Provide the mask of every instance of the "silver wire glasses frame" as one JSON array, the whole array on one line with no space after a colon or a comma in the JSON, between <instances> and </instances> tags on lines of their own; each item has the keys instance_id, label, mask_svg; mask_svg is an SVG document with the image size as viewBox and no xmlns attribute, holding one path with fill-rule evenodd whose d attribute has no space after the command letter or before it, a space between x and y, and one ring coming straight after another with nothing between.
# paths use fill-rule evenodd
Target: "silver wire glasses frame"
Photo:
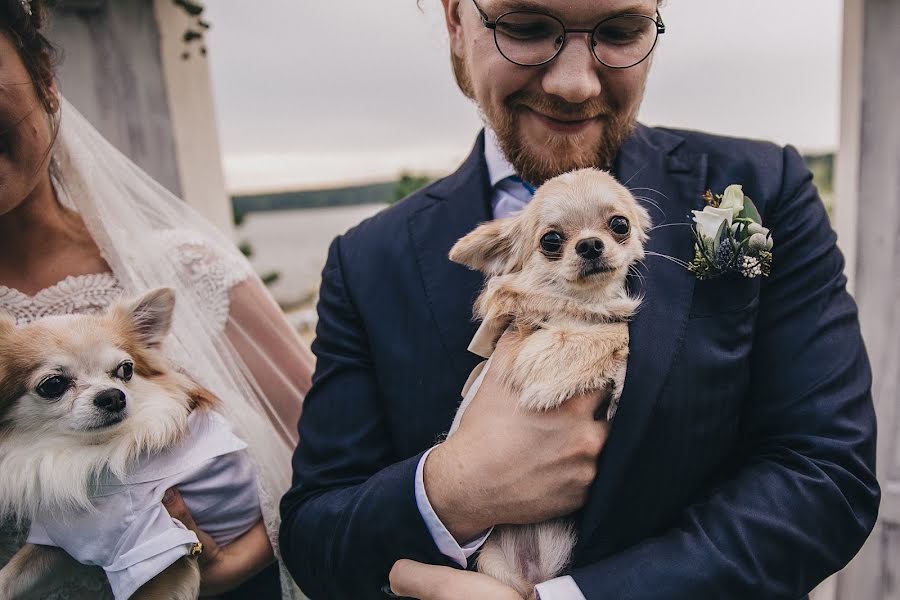
<instances>
[{"instance_id":1,"label":"silver wire glasses frame","mask_svg":"<svg viewBox=\"0 0 900 600\"><path fill-rule=\"evenodd\" d=\"M492 29L496 47L503 57L514 64L521 66L541 66L553 60L563 50L569 33L584 33L590 35L592 53L599 62L609 68L618 69L631 68L647 59L655 47L659 35L665 33L666 27L661 15L657 9L655 18L642 14L627 13L613 15L602 20L591 29L568 28L556 17L548 13L535 10L513 10L502 14L494 20L490 20L475 0L472 0L485 28Z\"/></svg>"}]
</instances>

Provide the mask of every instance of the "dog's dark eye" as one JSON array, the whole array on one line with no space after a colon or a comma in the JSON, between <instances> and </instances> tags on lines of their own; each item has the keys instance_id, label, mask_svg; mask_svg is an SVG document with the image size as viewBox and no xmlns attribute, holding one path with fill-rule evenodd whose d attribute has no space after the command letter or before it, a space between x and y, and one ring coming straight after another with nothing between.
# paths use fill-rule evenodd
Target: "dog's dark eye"
<instances>
[{"instance_id":1,"label":"dog's dark eye","mask_svg":"<svg viewBox=\"0 0 900 600\"><path fill-rule=\"evenodd\" d=\"M115 373L116 377L123 380L127 382L132 378L133 374L133 363L129 361L125 361L119 365Z\"/></svg>"},{"instance_id":2,"label":"dog's dark eye","mask_svg":"<svg viewBox=\"0 0 900 600\"><path fill-rule=\"evenodd\" d=\"M610 230L617 236L625 236L629 234L630 230L630 225L626 217L616 216L609 221Z\"/></svg>"},{"instance_id":3,"label":"dog's dark eye","mask_svg":"<svg viewBox=\"0 0 900 600\"><path fill-rule=\"evenodd\" d=\"M559 256L564 240L561 234L555 231L551 231L543 235L540 241L541 248L545 254Z\"/></svg>"},{"instance_id":4,"label":"dog's dark eye","mask_svg":"<svg viewBox=\"0 0 900 600\"><path fill-rule=\"evenodd\" d=\"M56 399L62 396L69 388L71 384L71 380L63 376L52 376L44 380L37 386L36 391L41 397L48 399Z\"/></svg>"}]
</instances>

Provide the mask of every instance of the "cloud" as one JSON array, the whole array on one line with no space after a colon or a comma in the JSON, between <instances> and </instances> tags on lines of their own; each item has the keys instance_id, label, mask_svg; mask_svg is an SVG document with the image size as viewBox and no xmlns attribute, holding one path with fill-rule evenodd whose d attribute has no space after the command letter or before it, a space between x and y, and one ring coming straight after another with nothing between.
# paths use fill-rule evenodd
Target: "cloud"
<instances>
[{"instance_id":1,"label":"cloud","mask_svg":"<svg viewBox=\"0 0 900 600\"><path fill-rule=\"evenodd\" d=\"M210 61L229 185L243 188L300 185L394 176L402 167L451 170L467 152L481 123L473 106L459 93L452 79L440 5L436 0L422 0L422 12L414 0L321 2L218 0L208 3ZM841 1L837 0L671 0L663 10L669 31L661 39L640 118L647 122L793 143L803 148L833 148L837 144L838 125Z\"/></svg>"}]
</instances>

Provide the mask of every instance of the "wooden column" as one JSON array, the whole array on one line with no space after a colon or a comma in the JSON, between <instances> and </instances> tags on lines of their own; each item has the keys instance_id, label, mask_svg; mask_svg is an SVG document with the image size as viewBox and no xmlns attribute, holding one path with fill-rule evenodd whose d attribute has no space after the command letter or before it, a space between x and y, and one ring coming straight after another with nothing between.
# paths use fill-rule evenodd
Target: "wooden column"
<instances>
[{"instance_id":1,"label":"wooden column","mask_svg":"<svg viewBox=\"0 0 900 600\"><path fill-rule=\"evenodd\" d=\"M879 421L878 444L878 474L883 492L879 522L862 551L833 582L832 597L841 600L879 600L900 599L900 412L898 408L900 389L900 3L896 0L845 0L842 118L842 140L838 159L836 223L841 245L848 259L848 271L860 310L861 323L874 374L873 392Z\"/></svg>"},{"instance_id":2,"label":"wooden column","mask_svg":"<svg viewBox=\"0 0 900 600\"><path fill-rule=\"evenodd\" d=\"M185 48L181 39L187 26L187 16L168 0L61 0L51 18L50 39L62 50L63 60L57 71L61 92L114 145L165 187L183 199L228 234L233 232L230 202L225 187L207 59L197 53L187 62L180 57Z\"/></svg>"}]
</instances>

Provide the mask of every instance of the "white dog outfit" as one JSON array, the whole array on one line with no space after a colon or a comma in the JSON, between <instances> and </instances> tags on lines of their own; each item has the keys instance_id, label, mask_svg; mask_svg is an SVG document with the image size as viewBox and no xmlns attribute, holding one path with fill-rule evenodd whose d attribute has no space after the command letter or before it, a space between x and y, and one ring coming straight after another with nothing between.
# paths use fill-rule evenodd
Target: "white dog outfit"
<instances>
[{"instance_id":1,"label":"white dog outfit","mask_svg":"<svg viewBox=\"0 0 900 600\"><path fill-rule=\"evenodd\" d=\"M163 494L169 487L177 487L199 528L204 530L219 544L227 544L250 529L261 518L255 473L245 449L247 445L234 435L228 423L219 415L211 411L195 411L188 416L189 433L180 445L140 459L123 482L108 474L103 477L91 497L96 510L72 512L64 515L38 514L32 522L28 538L29 543L60 547L81 563L101 566L106 573L116 599L127 599L144 584L180 558L189 554L198 540L195 534L177 520L170 517L162 503Z\"/></svg>"}]
</instances>

